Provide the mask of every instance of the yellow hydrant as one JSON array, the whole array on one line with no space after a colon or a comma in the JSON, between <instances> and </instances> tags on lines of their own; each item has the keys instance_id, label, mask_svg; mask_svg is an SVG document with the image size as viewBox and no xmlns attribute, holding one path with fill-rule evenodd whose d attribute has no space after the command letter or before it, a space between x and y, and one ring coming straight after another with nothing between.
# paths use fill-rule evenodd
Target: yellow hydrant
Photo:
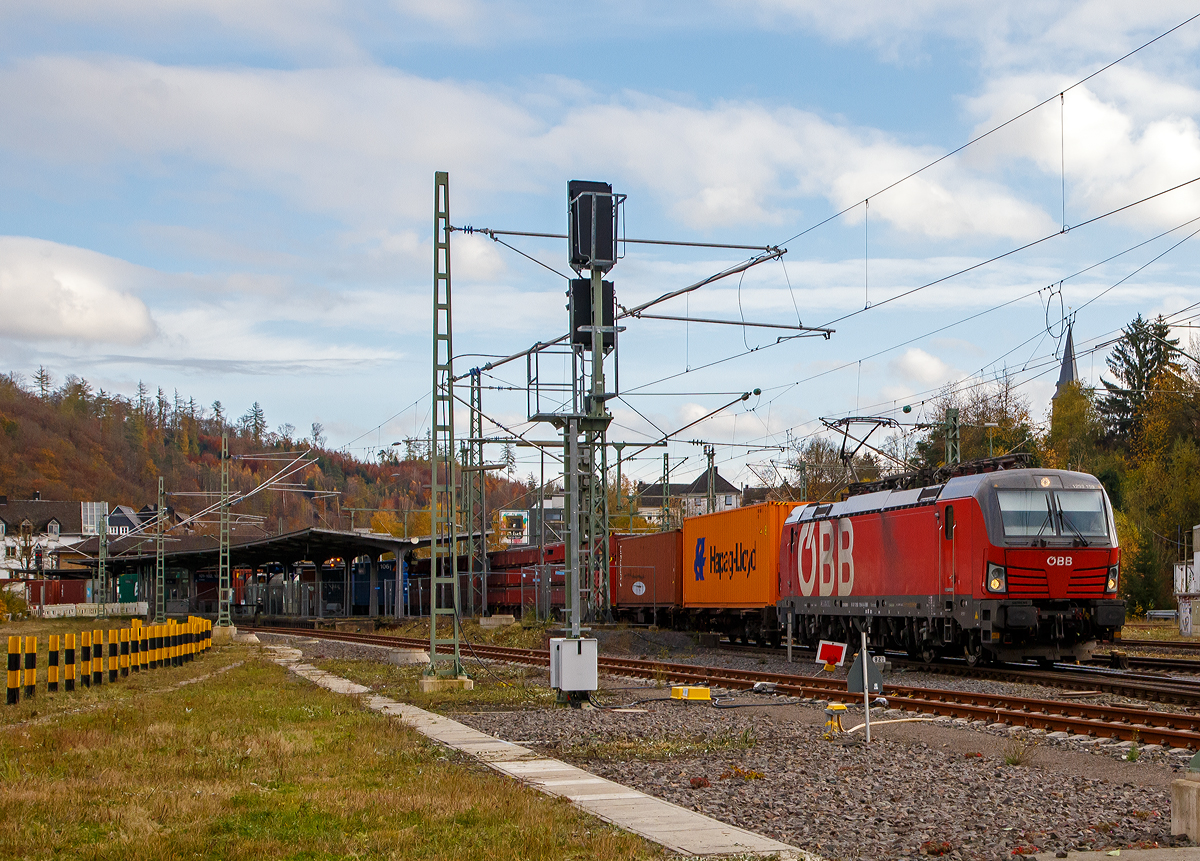
<instances>
[{"instance_id":1,"label":"yellow hydrant","mask_svg":"<svg viewBox=\"0 0 1200 861\"><path fill-rule=\"evenodd\" d=\"M846 713L847 709L846 705L841 703L830 703L825 710L826 718L824 739L831 740L833 736L844 731L841 721L842 715Z\"/></svg>"}]
</instances>

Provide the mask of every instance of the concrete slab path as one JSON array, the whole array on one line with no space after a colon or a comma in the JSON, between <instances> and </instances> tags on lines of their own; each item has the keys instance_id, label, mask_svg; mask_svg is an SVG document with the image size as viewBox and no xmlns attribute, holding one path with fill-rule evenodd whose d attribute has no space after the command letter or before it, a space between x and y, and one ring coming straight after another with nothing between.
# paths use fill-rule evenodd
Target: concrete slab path
<instances>
[{"instance_id":1,"label":"concrete slab path","mask_svg":"<svg viewBox=\"0 0 1200 861\"><path fill-rule=\"evenodd\" d=\"M302 652L291 648L269 645L268 650L276 662L317 685L337 693L360 696L367 708L399 718L427 737L475 757L497 771L521 781L549 795L564 797L580 808L623 829L636 833L683 856L772 856L799 861L819 861L819 857L798 848L719 821L598 776L564 762L541 756L533 750L490 736L451 719L372 693L370 689L302 662Z\"/></svg>"}]
</instances>

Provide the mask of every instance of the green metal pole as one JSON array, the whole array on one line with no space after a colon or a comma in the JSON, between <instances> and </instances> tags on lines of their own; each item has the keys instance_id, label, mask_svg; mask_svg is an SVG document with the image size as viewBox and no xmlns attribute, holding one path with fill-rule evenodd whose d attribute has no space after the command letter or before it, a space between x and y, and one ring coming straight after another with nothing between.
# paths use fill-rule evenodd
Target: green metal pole
<instances>
[{"instance_id":1,"label":"green metal pole","mask_svg":"<svg viewBox=\"0 0 1200 861\"><path fill-rule=\"evenodd\" d=\"M158 504L156 514L156 572L155 595L155 624L166 624L165 597L165 496L163 479L161 475L158 480Z\"/></svg>"},{"instance_id":2,"label":"green metal pole","mask_svg":"<svg viewBox=\"0 0 1200 861\"><path fill-rule=\"evenodd\" d=\"M218 617L217 626L228 627L232 625L230 607L231 576L230 555L230 490L228 436L227 431L223 431L222 438L221 465L221 505L219 519L219 572Z\"/></svg>"}]
</instances>

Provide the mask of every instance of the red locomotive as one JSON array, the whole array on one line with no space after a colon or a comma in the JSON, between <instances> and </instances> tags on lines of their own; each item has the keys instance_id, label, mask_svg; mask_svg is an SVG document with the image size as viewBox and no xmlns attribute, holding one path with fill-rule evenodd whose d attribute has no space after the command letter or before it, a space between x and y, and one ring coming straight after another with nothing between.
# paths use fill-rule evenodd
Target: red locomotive
<instances>
[{"instance_id":1,"label":"red locomotive","mask_svg":"<svg viewBox=\"0 0 1200 861\"><path fill-rule=\"evenodd\" d=\"M1082 473L1042 469L1014 469L954 477L937 486L861 494L836 503L802 505L793 510L783 526L779 556L779 618L791 617L798 642L813 645L821 638L855 642L864 628L876 647L902 649L929 662L939 655L964 655L970 664L987 660L1022 661L1088 657L1096 641L1111 641L1125 622L1125 603L1117 597L1119 552L1111 505L1098 479Z\"/></svg>"}]
</instances>

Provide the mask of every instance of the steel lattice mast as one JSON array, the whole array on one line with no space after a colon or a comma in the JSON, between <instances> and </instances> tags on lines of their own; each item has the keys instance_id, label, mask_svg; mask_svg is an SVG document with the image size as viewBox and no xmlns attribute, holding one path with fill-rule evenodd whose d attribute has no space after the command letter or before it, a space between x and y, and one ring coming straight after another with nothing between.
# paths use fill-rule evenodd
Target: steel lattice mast
<instances>
[{"instance_id":1,"label":"steel lattice mast","mask_svg":"<svg viewBox=\"0 0 1200 861\"><path fill-rule=\"evenodd\" d=\"M165 530L166 526L165 497L163 478L161 475L158 480L158 501L156 513L156 564L155 587L155 624L162 624L166 623L165 594Z\"/></svg>"},{"instance_id":2,"label":"steel lattice mast","mask_svg":"<svg viewBox=\"0 0 1200 861\"><path fill-rule=\"evenodd\" d=\"M106 604L108 600L109 590L106 562L107 554L107 530L108 514L99 517L98 530L98 574L103 596L98 608L97 617L107 617Z\"/></svg>"},{"instance_id":3,"label":"steel lattice mast","mask_svg":"<svg viewBox=\"0 0 1200 861\"><path fill-rule=\"evenodd\" d=\"M449 190L448 172L435 172L434 227L434 299L431 467L431 535L430 662L426 675L455 678L463 673L460 654L457 502L454 419ZM439 621L444 619L449 623L452 636L439 637ZM452 645L452 655L438 655L438 645Z\"/></svg>"},{"instance_id":4,"label":"steel lattice mast","mask_svg":"<svg viewBox=\"0 0 1200 861\"><path fill-rule=\"evenodd\" d=\"M482 395L481 372L477 367L470 371L470 432L465 449L465 464L467 468L465 478L467 539L469 575L469 605L471 615L475 615L476 573L479 577L481 601L480 614L487 615L486 554L486 508L485 504L486 480L483 457Z\"/></svg>"},{"instance_id":5,"label":"steel lattice mast","mask_svg":"<svg viewBox=\"0 0 1200 861\"><path fill-rule=\"evenodd\" d=\"M230 503L228 435L227 431L223 431L221 457L221 503L219 519L219 567L218 616L217 625L222 628L231 626L230 602L231 598L230 539Z\"/></svg>"}]
</instances>

